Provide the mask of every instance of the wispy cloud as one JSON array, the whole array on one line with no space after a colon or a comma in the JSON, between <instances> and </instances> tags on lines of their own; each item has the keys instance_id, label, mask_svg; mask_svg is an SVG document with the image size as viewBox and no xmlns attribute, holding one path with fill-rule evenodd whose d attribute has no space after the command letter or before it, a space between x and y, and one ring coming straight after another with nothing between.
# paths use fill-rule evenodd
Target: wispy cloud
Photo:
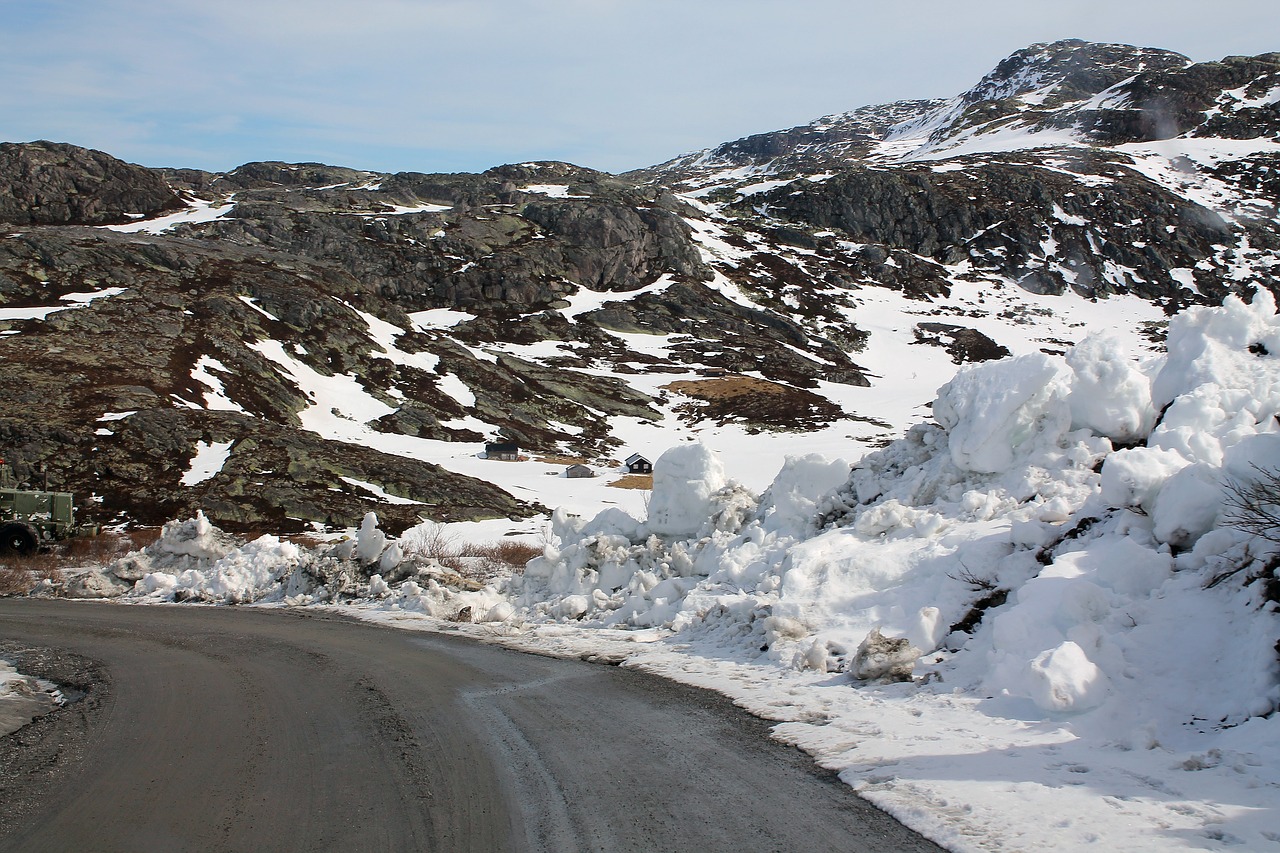
<instances>
[{"instance_id":1,"label":"wispy cloud","mask_svg":"<svg viewBox=\"0 0 1280 853\"><path fill-rule=\"evenodd\" d=\"M823 114L899 98L947 96L966 88L1009 52L1034 41L1078 37L1170 47L1199 59L1276 49L1270 34L1239 26L1241 20L1269 20L1271 0L1222 0L1210 15L1191 0L1041 3L977 0L963 5L933 0L875 8L842 0L680 0L367 0L359 4L329 0L44 0L40 3L0 0L5 25L0 34L0 138L54 137L98 147L134 161L224 169L250 159L325 159L377 169L477 169L512 160L559 157L610 170L633 168L743 135L798 124Z\"/></svg>"}]
</instances>

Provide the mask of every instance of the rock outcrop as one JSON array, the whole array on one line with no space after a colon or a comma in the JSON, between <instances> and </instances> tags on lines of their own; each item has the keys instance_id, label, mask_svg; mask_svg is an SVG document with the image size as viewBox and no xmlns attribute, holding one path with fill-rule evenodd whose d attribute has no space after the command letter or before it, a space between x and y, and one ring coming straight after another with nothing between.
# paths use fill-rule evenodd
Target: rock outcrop
<instances>
[{"instance_id":1,"label":"rock outcrop","mask_svg":"<svg viewBox=\"0 0 1280 853\"><path fill-rule=\"evenodd\" d=\"M759 134L617 177L557 161L506 165L478 174L381 173L314 163L253 162L227 172L146 168L60 142L0 143L0 361L0 450L24 478L45 470L51 482L80 494L89 521L154 523L200 511L230 530L353 524L371 508L389 525L532 514L538 507L486 482L423 460L467 457L498 435L532 454L607 462L622 448L620 422L785 431L886 424L875 411L849 411L863 388L893 379L867 370L878 335L897 334L944 367L1012 352L1001 332L1053 313L1042 301L1141 297L1169 310L1275 284L1280 250L1280 53L1195 64L1169 51L1065 41L1020 50L956 98L865 107L787 130ZM890 302L908 306L895 324L874 313ZM1059 355L1072 342L1045 336L1041 350Z\"/></svg>"},{"instance_id":2,"label":"rock outcrop","mask_svg":"<svg viewBox=\"0 0 1280 853\"><path fill-rule=\"evenodd\" d=\"M40 141L24 144L0 143L0 222L15 224L86 225L114 224L185 207L184 202L156 171L123 162L107 154L62 143Z\"/></svg>"}]
</instances>

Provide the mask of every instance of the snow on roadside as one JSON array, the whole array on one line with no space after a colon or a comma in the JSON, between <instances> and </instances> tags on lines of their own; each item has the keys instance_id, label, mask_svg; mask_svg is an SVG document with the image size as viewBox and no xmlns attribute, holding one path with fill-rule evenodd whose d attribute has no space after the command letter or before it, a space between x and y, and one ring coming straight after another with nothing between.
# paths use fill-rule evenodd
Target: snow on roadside
<instances>
[{"instance_id":1,"label":"snow on roadside","mask_svg":"<svg viewBox=\"0 0 1280 853\"><path fill-rule=\"evenodd\" d=\"M1139 361L1118 338L1088 337L1061 359L1032 352L963 369L937 393L930 422L850 466L815 455L790 458L760 495L731 479L714 453L703 443L682 443L658 458L646 514L614 506L591 517L556 511L542 553L523 572L480 586L453 575L432 558L432 531L413 529L394 541L370 517L345 540L309 550L267 536L238 547L200 518L168 526L160 541L112 569L138 600L287 604L339 603L365 618L402 627L455 630L523 649L612 660L725 693L752 712L777 721L776 736L802 747L869 799L950 849L1268 849L1280 843L1280 684L1275 643L1280 636L1280 548L1231 523L1233 486L1280 467L1280 317L1264 291L1250 305L1232 296L1221 308L1191 308L1169 323L1169 356ZM886 678L854 678L879 660Z\"/></svg>"},{"instance_id":2,"label":"snow on roadside","mask_svg":"<svg viewBox=\"0 0 1280 853\"><path fill-rule=\"evenodd\" d=\"M64 701L55 684L22 674L4 659L0 659L0 738L28 724L36 717L48 712Z\"/></svg>"}]
</instances>

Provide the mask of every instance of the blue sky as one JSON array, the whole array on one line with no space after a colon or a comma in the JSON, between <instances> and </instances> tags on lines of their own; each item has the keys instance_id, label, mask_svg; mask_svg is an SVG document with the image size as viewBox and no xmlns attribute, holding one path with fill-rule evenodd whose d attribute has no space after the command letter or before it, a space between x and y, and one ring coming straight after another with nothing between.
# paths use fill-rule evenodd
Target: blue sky
<instances>
[{"instance_id":1,"label":"blue sky","mask_svg":"<svg viewBox=\"0 0 1280 853\"><path fill-rule=\"evenodd\" d=\"M144 165L226 170L251 160L316 161L382 171L477 171L506 162L554 158L617 173L754 133L793 126L827 114L899 99L951 96L969 87L1006 55L1032 43L1071 37L1173 49L1199 61L1280 50L1280 19L1273 0L1121 0L1073 2L1038 0L929 0L877 5L854 0L340 0L0 0L0 141L51 139L97 148Z\"/></svg>"}]
</instances>

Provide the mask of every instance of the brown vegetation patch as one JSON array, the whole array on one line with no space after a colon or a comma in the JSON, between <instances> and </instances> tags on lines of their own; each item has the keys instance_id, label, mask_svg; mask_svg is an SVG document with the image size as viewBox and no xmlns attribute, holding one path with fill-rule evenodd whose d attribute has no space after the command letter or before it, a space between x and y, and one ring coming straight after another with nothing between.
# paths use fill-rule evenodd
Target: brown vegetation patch
<instances>
[{"instance_id":1,"label":"brown vegetation patch","mask_svg":"<svg viewBox=\"0 0 1280 853\"><path fill-rule=\"evenodd\" d=\"M60 566L67 567L106 564L131 552L141 550L158 540L163 529L159 527L141 527L125 530L105 531L93 536L83 536L67 539L55 546L53 553L57 556Z\"/></svg>"},{"instance_id":2,"label":"brown vegetation patch","mask_svg":"<svg viewBox=\"0 0 1280 853\"><path fill-rule=\"evenodd\" d=\"M817 428L846 415L838 405L810 391L754 377L736 375L720 378L674 381L663 388L690 398L691 402L678 405L674 408L686 423L693 424L702 421L712 421L720 425L732 422L744 423L752 431L767 430L790 431Z\"/></svg>"},{"instance_id":3,"label":"brown vegetation patch","mask_svg":"<svg viewBox=\"0 0 1280 853\"><path fill-rule=\"evenodd\" d=\"M500 575L523 572L525 565L531 560L542 555L543 551L541 546L517 539L500 540L488 542L463 542L441 524L417 526L405 540L406 552L411 557L435 560L452 577L464 582L464 586L479 586Z\"/></svg>"},{"instance_id":4,"label":"brown vegetation patch","mask_svg":"<svg viewBox=\"0 0 1280 853\"><path fill-rule=\"evenodd\" d=\"M25 555L6 554L0 560L0 596L28 594L46 579L52 582L60 588L65 580L65 570L81 569L88 566L104 566L131 552L139 550L156 541L162 532L160 527L147 527L128 530L110 530L91 536L81 536L42 546L37 552Z\"/></svg>"},{"instance_id":5,"label":"brown vegetation patch","mask_svg":"<svg viewBox=\"0 0 1280 853\"><path fill-rule=\"evenodd\" d=\"M653 480L652 475L642 474L627 474L607 484L607 486L624 489L649 490L653 489Z\"/></svg>"},{"instance_id":6,"label":"brown vegetation patch","mask_svg":"<svg viewBox=\"0 0 1280 853\"><path fill-rule=\"evenodd\" d=\"M57 556L51 552L40 551L32 554L22 555L5 555L0 562L0 596L24 595L31 591L42 581L47 579L59 584L63 579Z\"/></svg>"},{"instance_id":7,"label":"brown vegetation patch","mask_svg":"<svg viewBox=\"0 0 1280 853\"><path fill-rule=\"evenodd\" d=\"M582 457L576 456L549 454L551 455L539 455L534 457L534 461L545 464L560 465L586 464L586 460Z\"/></svg>"}]
</instances>

